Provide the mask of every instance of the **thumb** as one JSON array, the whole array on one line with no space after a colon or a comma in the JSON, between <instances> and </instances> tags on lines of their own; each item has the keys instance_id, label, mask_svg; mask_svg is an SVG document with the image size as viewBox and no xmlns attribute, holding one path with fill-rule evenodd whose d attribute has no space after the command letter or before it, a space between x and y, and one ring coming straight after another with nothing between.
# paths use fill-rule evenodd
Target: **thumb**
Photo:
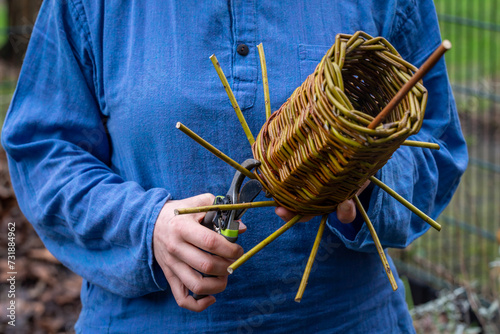
<instances>
[{"instance_id":1,"label":"thumb","mask_svg":"<svg viewBox=\"0 0 500 334\"><path fill-rule=\"evenodd\" d=\"M206 193L176 201L171 201L175 204L174 209L187 208L193 208L203 206L208 206L213 205L215 197L212 193ZM199 221L203 219L207 213L205 212L200 212L198 213L192 214L193 219Z\"/></svg>"},{"instance_id":2,"label":"thumb","mask_svg":"<svg viewBox=\"0 0 500 334\"><path fill-rule=\"evenodd\" d=\"M215 197L213 194L209 193L206 193L195 196L186 199L187 203L185 203L193 207L204 206L208 206L213 204L214 202Z\"/></svg>"}]
</instances>

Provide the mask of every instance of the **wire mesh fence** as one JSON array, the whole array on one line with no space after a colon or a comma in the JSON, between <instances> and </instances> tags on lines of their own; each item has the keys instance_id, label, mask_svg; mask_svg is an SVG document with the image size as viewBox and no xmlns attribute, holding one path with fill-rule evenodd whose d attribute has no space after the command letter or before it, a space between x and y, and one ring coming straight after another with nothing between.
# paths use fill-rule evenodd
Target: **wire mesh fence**
<instances>
[{"instance_id":1,"label":"wire mesh fence","mask_svg":"<svg viewBox=\"0 0 500 334\"><path fill-rule=\"evenodd\" d=\"M464 134L468 147L470 160L468 168L450 205L440 217L444 229L440 234L430 232L403 251L391 251L400 271L436 289L464 287L472 310L477 317L476 321L486 330L498 332L498 307L500 287L500 208L500 130L500 73L498 52L500 51L500 20L498 0L474 1L436 0L436 4L442 35L453 42L454 49L445 56Z\"/></svg>"}]
</instances>

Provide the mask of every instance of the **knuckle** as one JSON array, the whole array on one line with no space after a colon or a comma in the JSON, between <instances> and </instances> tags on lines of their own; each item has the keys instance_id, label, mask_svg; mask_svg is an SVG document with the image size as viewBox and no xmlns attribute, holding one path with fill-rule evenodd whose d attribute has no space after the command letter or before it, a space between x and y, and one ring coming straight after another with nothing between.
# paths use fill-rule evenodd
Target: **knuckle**
<instances>
[{"instance_id":1,"label":"knuckle","mask_svg":"<svg viewBox=\"0 0 500 334\"><path fill-rule=\"evenodd\" d=\"M173 255L176 255L178 253L178 249L174 242L168 242L165 247L166 247L167 252Z\"/></svg>"},{"instance_id":2,"label":"knuckle","mask_svg":"<svg viewBox=\"0 0 500 334\"><path fill-rule=\"evenodd\" d=\"M240 257L243 253L243 248L242 250L241 246L237 246L233 248L231 254L231 258L235 258L235 259Z\"/></svg>"},{"instance_id":3,"label":"knuckle","mask_svg":"<svg viewBox=\"0 0 500 334\"><path fill-rule=\"evenodd\" d=\"M189 289L195 294L196 294L200 295L203 294L203 288L200 282L195 282L191 285L193 286Z\"/></svg>"},{"instance_id":4,"label":"knuckle","mask_svg":"<svg viewBox=\"0 0 500 334\"><path fill-rule=\"evenodd\" d=\"M163 270L166 280L170 283L171 283L171 280L175 278L175 276L171 270L167 269L168 270Z\"/></svg>"},{"instance_id":5,"label":"knuckle","mask_svg":"<svg viewBox=\"0 0 500 334\"><path fill-rule=\"evenodd\" d=\"M224 291L226 289L228 280L227 281L227 277L223 278L221 278L216 288L215 294L216 293L220 293Z\"/></svg>"},{"instance_id":6,"label":"knuckle","mask_svg":"<svg viewBox=\"0 0 500 334\"><path fill-rule=\"evenodd\" d=\"M200 265L200 268L201 272L208 274L208 273L212 273L212 272L214 268L214 264L212 262L208 261L202 261Z\"/></svg>"},{"instance_id":7,"label":"knuckle","mask_svg":"<svg viewBox=\"0 0 500 334\"><path fill-rule=\"evenodd\" d=\"M175 235L180 235L182 231L183 225L184 224L179 223L179 221L178 220L174 218L172 222L172 229Z\"/></svg>"},{"instance_id":8,"label":"knuckle","mask_svg":"<svg viewBox=\"0 0 500 334\"><path fill-rule=\"evenodd\" d=\"M204 235L202 237L203 241L202 239L203 245L208 249L206 250L210 250L214 249L217 243L217 239L216 238L217 234L211 233L204 233Z\"/></svg>"},{"instance_id":9,"label":"knuckle","mask_svg":"<svg viewBox=\"0 0 500 334\"><path fill-rule=\"evenodd\" d=\"M183 308L187 308L187 303L185 298L178 298L176 299L176 303L177 303L179 307Z\"/></svg>"}]
</instances>

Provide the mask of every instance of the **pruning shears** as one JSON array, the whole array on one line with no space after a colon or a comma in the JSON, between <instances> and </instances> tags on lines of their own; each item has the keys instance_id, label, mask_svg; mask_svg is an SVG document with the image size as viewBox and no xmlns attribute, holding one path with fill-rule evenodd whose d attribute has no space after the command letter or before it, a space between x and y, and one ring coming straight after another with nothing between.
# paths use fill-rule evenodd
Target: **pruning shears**
<instances>
[{"instance_id":1,"label":"pruning shears","mask_svg":"<svg viewBox=\"0 0 500 334\"><path fill-rule=\"evenodd\" d=\"M208 212L205 216L202 225L224 236L229 241L233 243L237 242L239 227L239 221L247 209L242 209L238 210L229 210L225 211L221 210ZM253 201L263 189L262 183L255 179L250 180L243 185L245 177L240 171L236 171L229 189L225 196L215 196L214 205L227 204L248 203ZM246 159L241 165L250 171L261 164L259 160L253 159ZM206 296L202 295L193 294L193 297L198 300ZM209 277L209 275L201 274L205 277Z\"/></svg>"},{"instance_id":2,"label":"pruning shears","mask_svg":"<svg viewBox=\"0 0 500 334\"><path fill-rule=\"evenodd\" d=\"M225 196L215 196L214 205L224 204L251 203L263 189L262 184L256 179L250 180L242 187L245 176L240 171L236 171L229 189ZM238 237L239 221L247 209L241 209L239 210L234 210L224 211L220 210L207 213L202 224L206 227L211 229L224 236L229 241L235 243ZM260 161L255 159L247 159L242 164L243 167L250 170L260 165Z\"/></svg>"}]
</instances>

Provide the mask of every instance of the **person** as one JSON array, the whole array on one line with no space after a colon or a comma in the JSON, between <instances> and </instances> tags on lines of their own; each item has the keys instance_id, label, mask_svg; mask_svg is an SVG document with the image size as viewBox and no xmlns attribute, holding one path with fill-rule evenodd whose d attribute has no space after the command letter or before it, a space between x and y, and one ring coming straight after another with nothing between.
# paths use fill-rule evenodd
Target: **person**
<instances>
[{"instance_id":1,"label":"person","mask_svg":"<svg viewBox=\"0 0 500 334\"><path fill-rule=\"evenodd\" d=\"M317 230L318 218L295 226L228 277L225 267L284 223L270 208L251 209L242 217L248 230L235 245L199 224L204 214L174 216L173 209L211 204L215 195L225 194L235 171L174 128L177 121L185 124L240 163L253 154L208 56L215 52L252 131L256 135L265 121L264 102L256 44L263 42L266 54L272 109L276 110L312 71L335 40L335 34L362 30L373 36L384 36L399 51L402 57L418 67L441 42L434 5L431 0L417 1L316 1L158 1L138 2L67 0L44 0L2 133L2 143L7 152L12 180L21 208L49 250L65 265L83 277L81 314L75 328L78 333L126 332L219 333L301 332L330 333L401 333L414 331L405 301L403 284L395 274L400 289L393 293L366 226L348 203L331 215L301 304L293 300ZM412 139L440 143L440 151L401 146L378 174L382 181L435 218L449 202L467 162L467 154L443 60L423 79L430 95L423 128ZM429 228L425 223L381 190L373 186L365 204L384 247L405 247ZM291 213L279 207L276 212L287 220ZM195 301L189 291L209 296ZM199 272L217 276L203 278Z\"/></svg>"}]
</instances>

